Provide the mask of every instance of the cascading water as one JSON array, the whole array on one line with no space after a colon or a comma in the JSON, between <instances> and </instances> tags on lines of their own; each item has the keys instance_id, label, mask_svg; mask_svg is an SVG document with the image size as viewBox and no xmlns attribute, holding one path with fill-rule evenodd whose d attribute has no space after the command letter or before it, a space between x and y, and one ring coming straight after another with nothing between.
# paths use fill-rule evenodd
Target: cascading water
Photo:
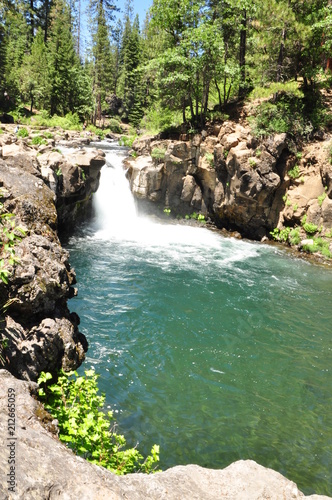
<instances>
[{"instance_id":1,"label":"cascading water","mask_svg":"<svg viewBox=\"0 0 332 500\"><path fill-rule=\"evenodd\" d=\"M100 373L100 387L106 394L107 403L115 412L120 429L126 436L129 444L135 445L138 439L140 450L147 454L154 442L161 445L161 464L163 468L178 464L195 463L213 468L226 466L234 460L251 458L286 475L308 494L313 492L331 494L332 430L332 375L331 324L332 272L290 257L272 247L226 238L207 229L156 221L138 216L122 166L125 150L115 144L106 151L108 165L103 167L100 186L96 196L96 218L83 233L72 236L68 245L72 264L77 273L79 293L71 302L71 308L81 317L81 330L87 336L90 345L84 370L92 366Z\"/></svg>"}]
</instances>

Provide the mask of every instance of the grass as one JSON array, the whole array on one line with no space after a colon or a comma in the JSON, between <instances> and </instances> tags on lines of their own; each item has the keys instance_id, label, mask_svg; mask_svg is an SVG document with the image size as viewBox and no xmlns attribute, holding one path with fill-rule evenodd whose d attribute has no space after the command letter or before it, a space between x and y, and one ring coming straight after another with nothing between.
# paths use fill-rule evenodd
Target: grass
<instances>
[{"instance_id":1,"label":"grass","mask_svg":"<svg viewBox=\"0 0 332 500\"><path fill-rule=\"evenodd\" d=\"M296 140L308 140L314 131L324 127L327 119L328 113L319 92L311 92L303 95L298 89L295 91L283 91L276 94L276 98L264 101L253 109L252 114L249 118L253 134L257 137L266 137L270 135L281 133L286 133Z\"/></svg>"},{"instance_id":2,"label":"grass","mask_svg":"<svg viewBox=\"0 0 332 500\"><path fill-rule=\"evenodd\" d=\"M278 92L291 92L294 94L298 94L299 97L304 95L299 88L298 82L292 81L291 82L281 83L272 82L264 86L259 87L255 87L249 95L249 100L264 99L270 98L274 94Z\"/></svg>"}]
</instances>

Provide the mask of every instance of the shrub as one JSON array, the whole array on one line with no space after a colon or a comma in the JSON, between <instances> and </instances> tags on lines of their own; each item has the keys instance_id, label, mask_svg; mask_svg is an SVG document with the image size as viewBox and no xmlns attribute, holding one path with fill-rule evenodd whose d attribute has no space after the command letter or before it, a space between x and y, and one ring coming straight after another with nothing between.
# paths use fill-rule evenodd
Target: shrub
<instances>
[{"instance_id":1,"label":"shrub","mask_svg":"<svg viewBox=\"0 0 332 500\"><path fill-rule=\"evenodd\" d=\"M33 137L33 138L31 142L34 145L40 145L44 144L47 145L47 141L42 137L40 136L37 136Z\"/></svg>"},{"instance_id":2,"label":"shrub","mask_svg":"<svg viewBox=\"0 0 332 500\"><path fill-rule=\"evenodd\" d=\"M301 242L300 229L301 228L295 228L290 231L289 236L288 238L291 245L297 245Z\"/></svg>"},{"instance_id":3,"label":"shrub","mask_svg":"<svg viewBox=\"0 0 332 500\"><path fill-rule=\"evenodd\" d=\"M114 133L118 133L121 134L122 132L122 130L120 124L116 119L112 118L111 118L109 122L109 127L110 131Z\"/></svg>"},{"instance_id":4,"label":"shrub","mask_svg":"<svg viewBox=\"0 0 332 500\"><path fill-rule=\"evenodd\" d=\"M75 372L68 373L60 372L57 383L48 384L53 375L46 373L42 373L38 381L40 387L39 392L39 399L43 402L45 407L58 422L59 430L59 439L66 444L77 454L93 463L104 467L119 475L135 472L152 472L155 465L159 460L159 446L154 445L149 456L145 460L136 448L124 449L126 442L124 436L116 433L112 411L105 413L103 409L105 401L105 396L100 394L97 382L98 375L93 370L85 371L85 376L80 376Z\"/></svg>"},{"instance_id":5,"label":"shrub","mask_svg":"<svg viewBox=\"0 0 332 500\"><path fill-rule=\"evenodd\" d=\"M157 147L151 150L151 156L154 160L158 161L160 161L164 160L165 156L166 150L162 148L157 148Z\"/></svg>"},{"instance_id":6,"label":"shrub","mask_svg":"<svg viewBox=\"0 0 332 500\"><path fill-rule=\"evenodd\" d=\"M282 229L275 228L272 232L271 230L270 234L274 240L281 242L287 242L289 234L290 234L291 228L287 227L286 227Z\"/></svg>"},{"instance_id":7,"label":"shrub","mask_svg":"<svg viewBox=\"0 0 332 500\"><path fill-rule=\"evenodd\" d=\"M136 135L132 135L130 136L121 136L119 140L119 145L127 147L132 147L132 145L137 136Z\"/></svg>"},{"instance_id":8,"label":"shrub","mask_svg":"<svg viewBox=\"0 0 332 500\"><path fill-rule=\"evenodd\" d=\"M17 135L18 137L25 138L29 136L29 133L27 129L23 127L18 130Z\"/></svg>"},{"instance_id":9,"label":"shrub","mask_svg":"<svg viewBox=\"0 0 332 500\"><path fill-rule=\"evenodd\" d=\"M304 245L303 248L306 251L312 253L320 252L322 255L328 258L332 258L332 254L330 250L329 249L329 243L328 241L323 239L324 238L314 238L313 240L313 244L311 245Z\"/></svg>"},{"instance_id":10,"label":"shrub","mask_svg":"<svg viewBox=\"0 0 332 500\"><path fill-rule=\"evenodd\" d=\"M254 112L250 119L252 126L253 134L259 137L279 133L287 133L296 138L308 139L312 132L325 125L326 117L326 110L324 106L319 93L309 93L305 95L299 93L287 92L281 92L272 100L263 102L255 108Z\"/></svg>"},{"instance_id":11,"label":"shrub","mask_svg":"<svg viewBox=\"0 0 332 500\"><path fill-rule=\"evenodd\" d=\"M21 237L25 235L25 231L20 227L15 225L14 214L8 213L5 209L3 203L0 202L0 253L1 257L0 262L0 278L4 283L8 284L8 278L10 274L10 271L6 265L12 266L18 263L18 260L15 256L15 246L21 241Z\"/></svg>"},{"instance_id":12,"label":"shrub","mask_svg":"<svg viewBox=\"0 0 332 500\"><path fill-rule=\"evenodd\" d=\"M303 225L303 228L307 234L311 235L316 233L318 230L318 226L312 223L305 222Z\"/></svg>"},{"instance_id":13,"label":"shrub","mask_svg":"<svg viewBox=\"0 0 332 500\"><path fill-rule=\"evenodd\" d=\"M322 206L322 204L327 195L325 191L322 195L318 196L318 202L319 206Z\"/></svg>"},{"instance_id":14,"label":"shrub","mask_svg":"<svg viewBox=\"0 0 332 500\"><path fill-rule=\"evenodd\" d=\"M291 179L295 179L299 177L300 175L300 170L298 165L295 165L293 168L288 171L288 174Z\"/></svg>"}]
</instances>

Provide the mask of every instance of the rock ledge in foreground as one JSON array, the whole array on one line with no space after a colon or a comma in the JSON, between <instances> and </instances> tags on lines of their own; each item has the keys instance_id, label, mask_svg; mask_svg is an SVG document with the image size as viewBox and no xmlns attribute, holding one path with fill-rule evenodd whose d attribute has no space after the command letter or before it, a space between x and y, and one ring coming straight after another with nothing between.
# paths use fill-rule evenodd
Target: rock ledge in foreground
<instances>
[{"instance_id":1,"label":"rock ledge in foreground","mask_svg":"<svg viewBox=\"0 0 332 500\"><path fill-rule=\"evenodd\" d=\"M103 468L95 466L76 456L43 428L36 415L37 401L29 394L37 389L36 383L18 380L5 370L0 370L0 498L4 500L60 499L67 500L115 500L119 499L142 500L158 500L162 499L173 500L254 500L263 499L284 500L309 498L323 500L331 497L315 495L307 497L297 489L296 484L271 469L267 469L250 460L236 462L222 470L205 469L196 465L178 466L161 473L151 475L135 474L119 477ZM10 451L8 446L8 394L15 392L16 413L15 446L15 479L16 483L15 494L8 491L7 476L9 469L8 458Z\"/></svg>"}]
</instances>

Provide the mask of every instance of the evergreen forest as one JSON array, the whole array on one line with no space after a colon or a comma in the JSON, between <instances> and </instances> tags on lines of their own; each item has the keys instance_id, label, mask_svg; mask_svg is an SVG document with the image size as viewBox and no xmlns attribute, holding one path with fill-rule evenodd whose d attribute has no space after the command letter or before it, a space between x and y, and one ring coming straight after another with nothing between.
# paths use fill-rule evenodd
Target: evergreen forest
<instances>
[{"instance_id":1,"label":"evergreen forest","mask_svg":"<svg viewBox=\"0 0 332 500\"><path fill-rule=\"evenodd\" d=\"M146 130L159 131L185 124L188 129L202 129L208 120L220 117L229 104L240 101L260 88L300 89L307 95L314 94L322 81L329 82L327 77L332 61L332 0L154 0L145 18L141 20L134 13L132 0L127 0L121 7L113 0L84 1L80 0L0 0L0 112L12 114L17 121L38 112L44 117L73 115L79 124L85 121L102 127L106 117ZM83 43L84 36L88 39L88 43Z\"/></svg>"}]
</instances>

